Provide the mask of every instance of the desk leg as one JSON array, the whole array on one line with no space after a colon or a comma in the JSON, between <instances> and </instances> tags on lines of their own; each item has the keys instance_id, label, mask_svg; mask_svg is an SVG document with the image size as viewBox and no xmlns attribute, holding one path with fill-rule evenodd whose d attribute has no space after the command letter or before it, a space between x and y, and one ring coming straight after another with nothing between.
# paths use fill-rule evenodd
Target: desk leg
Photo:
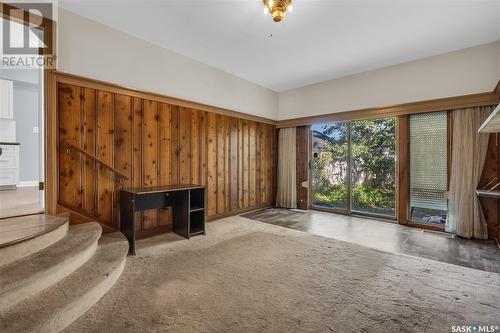
<instances>
[{"instance_id":1,"label":"desk leg","mask_svg":"<svg viewBox=\"0 0 500 333\"><path fill-rule=\"evenodd\" d=\"M128 194L123 193L120 197L120 231L125 235L129 242L129 255L136 255L135 246L135 241L134 212L134 201L133 196Z\"/></svg>"}]
</instances>

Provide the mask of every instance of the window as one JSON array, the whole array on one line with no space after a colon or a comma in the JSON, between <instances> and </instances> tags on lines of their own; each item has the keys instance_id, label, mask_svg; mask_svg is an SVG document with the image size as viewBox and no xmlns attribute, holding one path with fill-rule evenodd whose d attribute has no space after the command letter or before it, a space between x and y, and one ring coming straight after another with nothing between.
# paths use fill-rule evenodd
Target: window
<instances>
[{"instance_id":1,"label":"window","mask_svg":"<svg viewBox=\"0 0 500 333\"><path fill-rule=\"evenodd\" d=\"M409 217L410 221L427 223L441 225L445 223L447 210L447 200L445 196L448 185L448 130L447 112L432 112L434 113L417 114L409 116L409 128L410 180L410 208Z\"/></svg>"}]
</instances>

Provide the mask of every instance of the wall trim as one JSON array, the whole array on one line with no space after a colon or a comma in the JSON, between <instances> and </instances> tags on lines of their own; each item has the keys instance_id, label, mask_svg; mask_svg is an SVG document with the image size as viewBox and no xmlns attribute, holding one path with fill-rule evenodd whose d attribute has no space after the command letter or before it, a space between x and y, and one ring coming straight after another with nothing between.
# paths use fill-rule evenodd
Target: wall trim
<instances>
[{"instance_id":1,"label":"wall trim","mask_svg":"<svg viewBox=\"0 0 500 333\"><path fill-rule=\"evenodd\" d=\"M224 115L242 119L250 120L273 125L276 125L276 121L271 119L231 110L191 101L155 93L122 86L116 84L94 79L84 77L64 72L56 71L55 74L56 78L56 82L61 83L80 86L86 88L108 91L113 93L124 94L131 96L155 101L183 107L196 109L200 110Z\"/></svg>"},{"instance_id":2,"label":"wall trim","mask_svg":"<svg viewBox=\"0 0 500 333\"><path fill-rule=\"evenodd\" d=\"M339 112L305 117L282 120L277 121L277 128L294 127L298 126L311 125L316 123L338 121L356 120L392 116L396 116L420 113L431 112L470 107L482 106L500 103L500 81L492 92L479 93L452 97L429 100L378 107Z\"/></svg>"}]
</instances>

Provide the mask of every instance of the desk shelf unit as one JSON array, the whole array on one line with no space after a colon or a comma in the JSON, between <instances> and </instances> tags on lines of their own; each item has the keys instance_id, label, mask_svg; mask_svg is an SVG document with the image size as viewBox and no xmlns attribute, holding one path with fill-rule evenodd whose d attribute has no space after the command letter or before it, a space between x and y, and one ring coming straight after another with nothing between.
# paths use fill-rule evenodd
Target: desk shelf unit
<instances>
[{"instance_id":1,"label":"desk shelf unit","mask_svg":"<svg viewBox=\"0 0 500 333\"><path fill-rule=\"evenodd\" d=\"M199 189L191 189L189 192L189 236L192 236L200 234L205 234L205 203L204 188Z\"/></svg>"},{"instance_id":2,"label":"desk shelf unit","mask_svg":"<svg viewBox=\"0 0 500 333\"><path fill-rule=\"evenodd\" d=\"M168 207L172 207L172 231L187 239L196 235L205 234L205 186L189 184L188 185L170 186L162 186L147 188L140 188L122 189L120 192L120 231L126 236L129 241L129 255L135 255L135 247L136 231L134 225L134 216L136 212L152 209L158 209Z\"/></svg>"}]
</instances>

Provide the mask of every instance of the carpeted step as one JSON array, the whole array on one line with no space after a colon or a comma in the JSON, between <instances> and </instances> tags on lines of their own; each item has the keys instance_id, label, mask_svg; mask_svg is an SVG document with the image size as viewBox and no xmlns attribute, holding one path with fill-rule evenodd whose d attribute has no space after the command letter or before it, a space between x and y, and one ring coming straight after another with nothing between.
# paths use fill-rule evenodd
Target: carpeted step
<instances>
[{"instance_id":1,"label":"carpeted step","mask_svg":"<svg viewBox=\"0 0 500 333\"><path fill-rule=\"evenodd\" d=\"M40 214L27 216L3 219L0 222L0 266L5 265L37 252L52 245L66 236L68 229L69 216L51 216Z\"/></svg>"},{"instance_id":2,"label":"carpeted step","mask_svg":"<svg viewBox=\"0 0 500 333\"><path fill-rule=\"evenodd\" d=\"M36 253L6 265L0 267L0 310L7 308L20 301L35 294L56 283L73 272L89 260L95 252L99 238L101 235L101 227L97 222L89 223L71 226L67 234L63 239L49 247L42 250Z\"/></svg>"},{"instance_id":3,"label":"carpeted step","mask_svg":"<svg viewBox=\"0 0 500 333\"><path fill-rule=\"evenodd\" d=\"M53 286L44 290L38 294L23 301L6 310L0 312L0 332L58 332L68 326L99 301L118 279L125 265L128 249L128 243L125 237L120 233L104 234L99 241L98 247L93 257L80 268Z\"/></svg>"}]
</instances>

